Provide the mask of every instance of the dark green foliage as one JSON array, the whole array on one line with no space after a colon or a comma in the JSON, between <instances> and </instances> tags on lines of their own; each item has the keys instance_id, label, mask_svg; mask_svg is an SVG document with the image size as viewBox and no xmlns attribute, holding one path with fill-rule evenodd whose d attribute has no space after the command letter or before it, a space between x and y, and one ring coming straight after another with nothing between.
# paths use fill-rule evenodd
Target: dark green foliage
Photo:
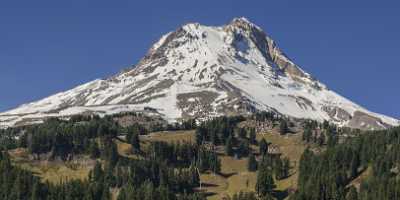
<instances>
[{"instance_id":1,"label":"dark green foliage","mask_svg":"<svg viewBox=\"0 0 400 200\"><path fill-rule=\"evenodd\" d=\"M118 149L117 146L111 139L107 138L108 139L104 139L103 146L103 156L104 160L106 160L109 167L113 168L117 163L119 159Z\"/></svg>"},{"instance_id":2,"label":"dark green foliage","mask_svg":"<svg viewBox=\"0 0 400 200\"><path fill-rule=\"evenodd\" d=\"M398 178L399 174L396 167L400 161L400 128L394 128L383 131L368 132L338 144L333 137L337 134L327 122L321 125L328 130L328 138L330 134L333 140L324 153L316 154L308 149L304 152L300 161L300 167L298 183L299 191L294 195L294 199L320 200L337 199L358 199L364 199L368 200L379 199L398 199L400 196L400 182ZM362 182L359 193L353 188L346 189L349 183L357 177L360 173L369 167L372 168L372 174Z\"/></svg>"},{"instance_id":3,"label":"dark green foliage","mask_svg":"<svg viewBox=\"0 0 400 200\"><path fill-rule=\"evenodd\" d=\"M302 137L303 141L307 142L307 143L311 141L312 135L312 133L311 128L307 127L304 129L304 131Z\"/></svg>"},{"instance_id":4,"label":"dark green foliage","mask_svg":"<svg viewBox=\"0 0 400 200\"><path fill-rule=\"evenodd\" d=\"M265 166L261 166L258 171L257 175L256 190L257 194L261 196L267 196L272 195L272 193L276 186L273 179L271 170L267 167Z\"/></svg>"},{"instance_id":5,"label":"dark green foliage","mask_svg":"<svg viewBox=\"0 0 400 200\"><path fill-rule=\"evenodd\" d=\"M281 135L287 134L289 131L288 124L286 120L282 119L280 122L279 130Z\"/></svg>"},{"instance_id":6,"label":"dark green foliage","mask_svg":"<svg viewBox=\"0 0 400 200\"><path fill-rule=\"evenodd\" d=\"M99 158L100 154L100 150L96 141L94 141L90 143L89 152L91 158L94 159Z\"/></svg>"},{"instance_id":7,"label":"dark green foliage","mask_svg":"<svg viewBox=\"0 0 400 200\"><path fill-rule=\"evenodd\" d=\"M289 171L290 167L289 160L286 158L282 159L278 158L276 160L275 158L274 169L274 173L277 180L281 180L288 177L289 175Z\"/></svg>"},{"instance_id":8,"label":"dark green foliage","mask_svg":"<svg viewBox=\"0 0 400 200\"><path fill-rule=\"evenodd\" d=\"M201 173L202 172L209 170L213 172L214 173L220 173L221 167L221 162L216 153L203 149L199 149L199 151L196 163L197 167Z\"/></svg>"},{"instance_id":9,"label":"dark green foliage","mask_svg":"<svg viewBox=\"0 0 400 200\"><path fill-rule=\"evenodd\" d=\"M331 130L327 132L328 137L327 144L329 148L333 147L338 144L338 137L336 133L337 132L335 132Z\"/></svg>"},{"instance_id":10,"label":"dark green foliage","mask_svg":"<svg viewBox=\"0 0 400 200\"><path fill-rule=\"evenodd\" d=\"M242 141L241 141L237 149L237 155L239 158L243 157L247 157L249 155L250 151L250 146L248 141L244 140Z\"/></svg>"},{"instance_id":11,"label":"dark green foliage","mask_svg":"<svg viewBox=\"0 0 400 200\"><path fill-rule=\"evenodd\" d=\"M121 127L111 117L99 118L86 116L72 118L68 121L51 119L43 124L20 128L0 130L0 140L1 150L24 147L34 154L50 153L54 158L69 159L71 155L83 153L102 161L96 164L87 181L66 181L56 185L43 183L31 173L14 166L6 154L0 154L0 199L59 199L63 200L82 199L110 199L111 187L120 189L118 199L166 199L183 200L206 199L201 194L195 194L194 188L200 185L199 172L220 173L221 163L215 150L225 146L225 153L232 156L236 153L240 157L248 156L248 171L256 171L258 168L256 189L257 193L238 193L232 199L272 199L274 194L275 179L286 179L289 175L290 163L288 159L268 154L268 143L263 138L259 143L260 153L258 163L249 145L256 144L254 129L238 128L238 123L244 119L240 117L221 117L202 123L198 128L193 120L174 124L167 127L159 126L147 127L137 124L127 127ZM339 128L326 122L304 121L303 139L318 151L307 149L303 154L299 164L298 190L291 198L297 200L365 199L369 200L382 199L400 199L400 175L399 171L400 159L400 128L395 128L384 131L364 132ZM196 128L196 144L180 143L150 142L144 148L140 146L139 135L144 134L153 129L160 130L168 129L172 130L189 129ZM124 141L117 135L127 133L127 141L132 144L136 153L140 153L140 159L126 158L118 155L116 140ZM368 168L371 168L371 175L362 181L359 191L348 184ZM283 119L274 115L264 114L254 114L252 118L262 120L276 120L285 123ZM288 133L290 123L286 123L287 130L281 133ZM350 135L347 140L342 134ZM318 143L322 148L316 147Z\"/></svg>"},{"instance_id":12,"label":"dark green foliage","mask_svg":"<svg viewBox=\"0 0 400 200\"><path fill-rule=\"evenodd\" d=\"M249 140L251 144L257 144L256 136L256 132L255 128L251 128L249 131Z\"/></svg>"},{"instance_id":13,"label":"dark green foliage","mask_svg":"<svg viewBox=\"0 0 400 200\"><path fill-rule=\"evenodd\" d=\"M323 146L325 143L325 134L323 133L318 137L317 142L319 146Z\"/></svg>"},{"instance_id":14,"label":"dark green foliage","mask_svg":"<svg viewBox=\"0 0 400 200\"><path fill-rule=\"evenodd\" d=\"M196 132L196 143L199 145L203 143L204 141L208 141L214 144L215 145L225 144L227 138L228 138L234 135L234 131L238 123L244 120L244 117L238 116L236 117L220 117L204 122L199 126L197 127Z\"/></svg>"},{"instance_id":15,"label":"dark green foliage","mask_svg":"<svg viewBox=\"0 0 400 200\"><path fill-rule=\"evenodd\" d=\"M139 134L136 133L134 134L130 137L129 143L131 144L133 153L140 153L141 149L139 137Z\"/></svg>"},{"instance_id":16,"label":"dark green foliage","mask_svg":"<svg viewBox=\"0 0 400 200\"><path fill-rule=\"evenodd\" d=\"M51 152L54 157L58 157L64 159L73 154L88 153L95 157L97 156L94 144L95 143L94 139L99 136L106 137L115 137L120 127L113 123L104 119L99 119L94 117L89 121L79 122L74 122L51 119L42 124L25 128L24 133L21 137L20 142L22 148L25 143L29 151L33 154L41 154ZM80 119L75 117L72 121Z\"/></svg>"},{"instance_id":17,"label":"dark green foliage","mask_svg":"<svg viewBox=\"0 0 400 200\"><path fill-rule=\"evenodd\" d=\"M255 154L250 154L248 161L247 167L249 171L253 172L257 170L257 166L258 164L256 159L254 155Z\"/></svg>"},{"instance_id":18,"label":"dark green foliage","mask_svg":"<svg viewBox=\"0 0 400 200\"><path fill-rule=\"evenodd\" d=\"M39 178L27 171L14 167L6 154L0 154L0 199L28 199L53 200L57 199L64 200L82 199L89 200L106 200L111 199L111 188L117 188L121 189L118 199L131 199L150 200L154 199L193 200L206 200L202 194L194 194L193 188L198 187L200 182L199 172L209 171L215 173L219 173L221 169L221 164L216 152L199 145L187 143L177 143L171 144L163 142L153 142L148 145L148 149L142 149L140 145L139 134L145 134L151 129L166 130L159 127L145 128L141 125L135 124L125 128L118 125L112 115L101 118L93 116L76 116L67 121L55 119L51 119L42 124L19 128L1 130L0 140L1 150L19 147L27 147L32 154L51 154L53 158L70 159L75 154L87 154L94 159L102 158L101 163L97 162L89 174L88 181L67 181L54 185L47 183L41 183ZM120 156L116 145L117 140L124 140L118 137L119 133L127 133L126 137L136 151L141 153L141 159L133 159ZM166 127L173 130L197 128L194 119ZM226 124L217 130L224 131L227 137L229 132L233 132L232 124L236 124L234 118L226 119ZM215 140L219 142L222 135L218 133ZM211 132L207 129L205 135Z\"/></svg>"},{"instance_id":19,"label":"dark green foliage","mask_svg":"<svg viewBox=\"0 0 400 200\"><path fill-rule=\"evenodd\" d=\"M92 170L89 174L89 181L73 181L63 182L57 185L45 184L41 183L40 180L29 172L22 170L13 166L7 154L0 154L0 184L2 188L0 195L1 199L30 199L51 200L55 199L66 200L80 199L107 200L111 199L110 188L115 187L123 188L118 199L173 199L202 200L206 198L198 194L189 195L185 192L192 193L192 188L198 187L200 178L195 165L192 165L188 168L175 168L165 164L165 162L154 160L120 160L113 169L107 166L105 170L98 161ZM210 170L218 172L220 167L215 153L205 157L209 158Z\"/></svg>"},{"instance_id":20,"label":"dark green foliage","mask_svg":"<svg viewBox=\"0 0 400 200\"><path fill-rule=\"evenodd\" d=\"M238 138L242 139L246 139L247 132L245 128L238 128L237 130L237 134Z\"/></svg>"},{"instance_id":21,"label":"dark green foliage","mask_svg":"<svg viewBox=\"0 0 400 200\"><path fill-rule=\"evenodd\" d=\"M17 147L20 146L24 146L25 148L26 144L25 141L21 143L16 139L18 135L19 136L20 136L19 132L22 131L17 128L13 129L9 128L10 129L0 129L0 150L12 149Z\"/></svg>"},{"instance_id":22,"label":"dark green foliage","mask_svg":"<svg viewBox=\"0 0 400 200\"><path fill-rule=\"evenodd\" d=\"M196 120L194 119L189 119L187 120L182 122L181 126L181 130L189 130L196 129L197 127Z\"/></svg>"},{"instance_id":23,"label":"dark green foliage","mask_svg":"<svg viewBox=\"0 0 400 200\"><path fill-rule=\"evenodd\" d=\"M96 186L93 184L88 182L76 181L63 182L57 185L57 186L46 183L46 184L40 182L40 179L36 177L31 173L13 166L10 161L7 154L0 153L0 183L1 187L0 194L1 199L21 199L44 200L51 200L55 199L66 200L81 199L85 196L90 197L85 199L101 199L99 198L95 198L87 191L92 191ZM103 190L98 190L99 194L103 194Z\"/></svg>"},{"instance_id":24,"label":"dark green foliage","mask_svg":"<svg viewBox=\"0 0 400 200\"><path fill-rule=\"evenodd\" d=\"M260 155L264 156L265 155L268 153L268 145L267 141L263 138L262 138L259 144Z\"/></svg>"},{"instance_id":25,"label":"dark green foliage","mask_svg":"<svg viewBox=\"0 0 400 200\"><path fill-rule=\"evenodd\" d=\"M203 144L203 141L205 141L207 136L207 131L205 127L201 126L197 128L195 134L195 140L197 145L199 145Z\"/></svg>"},{"instance_id":26,"label":"dark green foliage","mask_svg":"<svg viewBox=\"0 0 400 200\"><path fill-rule=\"evenodd\" d=\"M165 162L170 165L176 166L180 166L189 167L193 161L195 161L198 156L199 146L188 143L171 143L163 142L157 141L159 142L152 142L149 146L146 152L148 158L160 161Z\"/></svg>"},{"instance_id":27,"label":"dark green foliage","mask_svg":"<svg viewBox=\"0 0 400 200\"><path fill-rule=\"evenodd\" d=\"M225 151L226 155L231 156L235 155L234 154L233 148L232 137L229 137L226 141L225 147Z\"/></svg>"},{"instance_id":28,"label":"dark green foliage","mask_svg":"<svg viewBox=\"0 0 400 200\"><path fill-rule=\"evenodd\" d=\"M285 178L289 177L290 165L290 161L289 159L285 157L283 160L283 166L282 173L282 177Z\"/></svg>"},{"instance_id":29,"label":"dark green foliage","mask_svg":"<svg viewBox=\"0 0 400 200\"><path fill-rule=\"evenodd\" d=\"M136 113L122 113L102 118L95 116L88 116L80 115L74 116L69 120L62 120L53 118L49 119L42 124L29 126L18 128L12 128L4 130L0 130L0 149L10 149L18 147L27 147L32 154L46 154L50 152L53 158L57 158L66 159L75 154L79 154L86 153L90 154L94 152L94 148L93 143L96 138L115 138L122 133L127 133L127 142L135 144L135 150L140 150L140 145L137 141L137 136L148 133L149 131L156 130L158 131L171 129L176 130L184 130L197 128L195 120L190 120L176 124L173 128L154 124L149 127L139 123L135 123L127 127L121 127L115 118L118 117L130 116L143 118L148 121L152 121L152 118ZM97 157L96 152L91 156Z\"/></svg>"},{"instance_id":30,"label":"dark green foliage","mask_svg":"<svg viewBox=\"0 0 400 200\"><path fill-rule=\"evenodd\" d=\"M358 199L358 194L357 189L353 186L351 186L348 193L346 197L346 200L358 200L359 198Z\"/></svg>"},{"instance_id":31,"label":"dark green foliage","mask_svg":"<svg viewBox=\"0 0 400 200\"><path fill-rule=\"evenodd\" d=\"M99 182L103 180L104 176L104 172L100 163L98 162L96 162L95 167L91 171L89 175L89 179L93 182Z\"/></svg>"}]
</instances>

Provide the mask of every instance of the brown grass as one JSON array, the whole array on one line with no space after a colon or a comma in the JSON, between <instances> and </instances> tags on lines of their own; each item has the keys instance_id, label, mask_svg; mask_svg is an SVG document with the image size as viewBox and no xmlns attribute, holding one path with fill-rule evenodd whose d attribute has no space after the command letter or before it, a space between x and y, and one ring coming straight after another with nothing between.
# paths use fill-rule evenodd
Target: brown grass
<instances>
[{"instance_id":1,"label":"brown grass","mask_svg":"<svg viewBox=\"0 0 400 200\"><path fill-rule=\"evenodd\" d=\"M254 191L256 182L256 172L248 172L247 167L247 158L237 159L227 156L221 155L220 157L222 166L220 175L215 175L211 173L206 173L201 175L202 186L201 190L209 194L208 199L215 200L219 200L224 197L231 196L241 191ZM24 149L17 149L10 153L15 163L35 173L39 176L43 178L43 181L49 181L56 184L63 180L80 179L86 179L90 170L95 166L87 163L90 159L86 157L81 159L86 159L84 166L80 164L74 165L68 163L53 161L36 161L30 160L28 152ZM265 134L257 134L257 140L264 138L270 143L279 146L282 156L290 159L292 168L290 177L284 180L276 181L277 186L277 190L283 191L289 188L296 187L297 179L298 164L301 156L306 146L301 140L301 134L297 134L285 136L281 136L278 134L267 133ZM151 141L180 142L190 142L194 143L194 130L189 131L168 131L151 133L147 136L141 136L141 144L144 149ZM115 140L118 147L118 151L120 155L130 158L140 158L136 155L131 153L131 145L119 140ZM258 146L252 146L254 152L258 152ZM113 194L116 195L117 191L113 191Z\"/></svg>"},{"instance_id":2,"label":"brown grass","mask_svg":"<svg viewBox=\"0 0 400 200\"><path fill-rule=\"evenodd\" d=\"M220 175L208 174L202 174L201 179L202 183L209 186L201 188L207 193L211 195L207 198L213 200L218 200L224 197L230 196L241 191L254 191L256 177L256 173L247 171L247 159L235 159L231 157L225 156L220 156L222 166Z\"/></svg>"},{"instance_id":3,"label":"brown grass","mask_svg":"<svg viewBox=\"0 0 400 200\"><path fill-rule=\"evenodd\" d=\"M363 171L359 176L349 183L348 187L353 186L357 188L357 189L361 189L360 188L361 183L367 179L372 173L372 167L369 167Z\"/></svg>"},{"instance_id":4,"label":"brown grass","mask_svg":"<svg viewBox=\"0 0 400 200\"><path fill-rule=\"evenodd\" d=\"M12 160L15 164L27 170L31 171L38 176L41 177L43 182L47 181L51 183L58 184L63 181L80 179L81 180L87 179L90 170L94 167L95 161L91 159L86 156L82 156L73 161L67 162L60 161L34 160L31 159L28 152L22 148L18 148L20 149L13 150L9 152Z\"/></svg>"},{"instance_id":5,"label":"brown grass","mask_svg":"<svg viewBox=\"0 0 400 200\"><path fill-rule=\"evenodd\" d=\"M276 134L267 133L265 134L259 134L257 139L265 138L266 141L275 145L279 146L281 152L283 157L289 158L292 169L290 171L291 175L289 178L282 180L276 182L277 186L277 190L283 191L290 188L296 188L297 181L298 177L298 167L301 156L305 149L306 149L307 145L302 142L301 135L300 133L283 136Z\"/></svg>"},{"instance_id":6,"label":"brown grass","mask_svg":"<svg viewBox=\"0 0 400 200\"><path fill-rule=\"evenodd\" d=\"M186 131L169 131L155 132L150 134L146 136L141 137L142 141L155 141L174 142L189 142L194 143L195 141L195 131L193 130L190 130Z\"/></svg>"},{"instance_id":7,"label":"brown grass","mask_svg":"<svg viewBox=\"0 0 400 200\"><path fill-rule=\"evenodd\" d=\"M249 192L250 191L255 191L255 188L257 173L253 172L248 172L247 167L247 158L237 160L231 157L225 156L220 156L222 166L220 175L205 174L201 176L201 180L208 185L211 185L208 187L203 187L204 192L211 194L207 199L213 200L222 199L223 197L232 196L236 193L243 191ZM281 136L277 134L266 133L268 134L258 134L257 139L265 138L270 143L279 146L283 157L287 157L290 159L292 168L291 171L291 176L283 180L276 181L277 190L284 191L290 188L296 188L297 178L298 164L301 156L306 147L306 146L301 140L301 134L297 134L285 136ZM253 151L258 153L258 147L253 145Z\"/></svg>"}]
</instances>

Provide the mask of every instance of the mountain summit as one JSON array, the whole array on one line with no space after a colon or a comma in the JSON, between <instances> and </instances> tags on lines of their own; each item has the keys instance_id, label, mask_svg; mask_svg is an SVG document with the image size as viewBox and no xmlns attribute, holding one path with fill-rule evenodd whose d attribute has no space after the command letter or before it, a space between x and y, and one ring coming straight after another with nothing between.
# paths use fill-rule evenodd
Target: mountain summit
<instances>
[{"instance_id":1,"label":"mountain summit","mask_svg":"<svg viewBox=\"0 0 400 200\"><path fill-rule=\"evenodd\" d=\"M235 18L229 24L217 27L191 23L185 25L176 30L165 35L151 47L146 56L135 66L105 80L95 80L65 92L59 93L39 101L23 105L15 109L0 114L0 126L12 126L24 124L41 122L45 117L66 117L77 114L84 113L110 114L128 111L136 111L151 110L171 121L195 117L201 119L222 115L245 114L263 110L272 111L295 118L307 118L321 121L326 120L339 125L365 129L380 129L400 124L398 120L371 112L352 102L330 90L323 84L304 71L282 52L277 45L261 28L244 18Z\"/></svg>"}]
</instances>

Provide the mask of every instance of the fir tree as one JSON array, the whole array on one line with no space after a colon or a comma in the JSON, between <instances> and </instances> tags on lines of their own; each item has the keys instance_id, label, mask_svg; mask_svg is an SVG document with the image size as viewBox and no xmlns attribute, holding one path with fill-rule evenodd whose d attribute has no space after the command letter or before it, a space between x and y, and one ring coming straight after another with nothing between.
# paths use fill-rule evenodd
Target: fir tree
<instances>
[{"instance_id":1,"label":"fir tree","mask_svg":"<svg viewBox=\"0 0 400 200\"><path fill-rule=\"evenodd\" d=\"M225 151L226 155L231 156L233 156L234 153L233 150L232 137L229 137L226 141L225 147Z\"/></svg>"},{"instance_id":2,"label":"fir tree","mask_svg":"<svg viewBox=\"0 0 400 200\"><path fill-rule=\"evenodd\" d=\"M257 144L256 136L256 132L255 128L251 128L249 134L249 140L251 144Z\"/></svg>"},{"instance_id":3,"label":"fir tree","mask_svg":"<svg viewBox=\"0 0 400 200\"><path fill-rule=\"evenodd\" d=\"M100 163L100 162L97 161L93 169L92 171L91 169L90 175L91 181L96 182L103 180L104 174L104 172Z\"/></svg>"},{"instance_id":4,"label":"fir tree","mask_svg":"<svg viewBox=\"0 0 400 200\"><path fill-rule=\"evenodd\" d=\"M237 152L239 157L244 157L248 156L248 155L250 151L250 147L248 141L244 140L246 141L241 141L238 148L237 147Z\"/></svg>"},{"instance_id":5,"label":"fir tree","mask_svg":"<svg viewBox=\"0 0 400 200\"><path fill-rule=\"evenodd\" d=\"M250 154L248 161L248 166L247 164L248 171L253 172L257 170L257 161L254 155L255 154Z\"/></svg>"},{"instance_id":6,"label":"fir tree","mask_svg":"<svg viewBox=\"0 0 400 200\"><path fill-rule=\"evenodd\" d=\"M312 132L310 128L306 127L303 132L303 136L302 137L303 141L306 141L307 143L311 141L312 136Z\"/></svg>"},{"instance_id":7,"label":"fir tree","mask_svg":"<svg viewBox=\"0 0 400 200\"><path fill-rule=\"evenodd\" d=\"M289 130L288 125L286 120L282 119L280 122L280 128L279 126L280 134L283 135L287 134Z\"/></svg>"},{"instance_id":8,"label":"fir tree","mask_svg":"<svg viewBox=\"0 0 400 200\"><path fill-rule=\"evenodd\" d=\"M99 157L100 155L100 151L98 147L98 145L96 141L92 141L94 142L91 142L89 149L90 158L95 159Z\"/></svg>"},{"instance_id":9,"label":"fir tree","mask_svg":"<svg viewBox=\"0 0 400 200\"><path fill-rule=\"evenodd\" d=\"M131 138L130 143L132 147L132 152L135 153L139 153L141 150L139 135L137 134L133 134Z\"/></svg>"},{"instance_id":10,"label":"fir tree","mask_svg":"<svg viewBox=\"0 0 400 200\"><path fill-rule=\"evenodd\" d=\"M267 168L265 167L261 167L258 172L257 177L256 187L256 191L260 196L264 196L271 195L276 186L273 179L271 171Z\"/></svg>"},{"instance_id":11,"label":"fir tree","mask_svg":"<svg viewBox=\"0 0 400 200\"><path fill-rule=\"evenodd\" d=\"M359 199L357 189L353 186L351 186L348 193L346 197L346 200L357 200Z\"/></svg>"},{"instance_id":12,"label":"fir tree","mask_svg":"<svg viewBox=\"0 0 400 200\"><path fill-rule=\"evenodd\" d=\"M263 138L262 138L259 145L260 154L263 156L267 154L268 152L268 145L267 141Z\"/></svg>"}]
</instances>

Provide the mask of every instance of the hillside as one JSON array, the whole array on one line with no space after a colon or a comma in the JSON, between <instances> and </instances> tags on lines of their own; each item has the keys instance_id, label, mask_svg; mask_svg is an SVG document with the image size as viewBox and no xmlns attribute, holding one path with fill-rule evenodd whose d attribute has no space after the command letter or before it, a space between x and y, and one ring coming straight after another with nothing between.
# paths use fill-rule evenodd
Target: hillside
<instances>
[{"instance_id":1,"label":"hillside","mask_svg":"<svg viewBox=\"0 0 400 200\"><path fill-rule=\"evenodd\" d=\"M293 133L281 135L276 124L270 129L259 129L264 126L256 123L279 123L280 118L275 118L273 113L266 113L248 118L239 117L227 118L218 118L196 127L190 120L182 124L167 125L156 118L150 118L141 114L127 113L100 118L93 116L76 116L67 121L52 119L43 124L3 130L0 142L2 150L7 150L9 158L15 167L32 172L34 176L39 177L42 184L50 184L45 187L71 187L67 185L76 181L91 185L100 181L92 179L98 165L102 166L104 173L111 173L111 177L101 180L110 187L110 198L116 199L129 184L121 175L130 177L134 175L125 174L125 170L137 165L146 165L151 163L156 167L162 167L167 170L183 171L195 169L199 170L200 174L191 174L195 177L200 175L197 183L191 183L186 190L192 190L201 196L187 198L195 198L220 199L232 197L241 192L255 194L255 186L258 180L256 167L249 171L249 160L254 155L255 165L263 163L265 158L271 162L276 162L288 158L289 164L283 177L275 180L277 184L276 194L279 199L287 196L287 189L296 188L297 174L297 167L301 154L306 145L301 138L301 133ZM227 138L219 134L216 142L208 141L215 136L207 135L217 133L220 128L226 129L226 134L232 135ZM181 187L175 181L174 175L168 175L169 187ZM158 179L154 180L151 176L143 179L151 182L156 186L160 183ZM227 152L226 142L228 138L232 138L231 150ZM172 190L178 193L177 197L183 197L182 189ZM199 144L199 133L205 134L202 140ZM6 190L4 195L11 195L12 191ZM217 159L205 162L204 158ZM202 132L205 127L209 127L208 132ZM298 129L292 126L291 130ZM262 140L267 141L264 145Z\"/></svg>"},{"instance_id":2,"label":"hillside","mask_svg":"<svg viewBox=\"0 0 400 200\"><path fill-rule=\"evenodd\" d=\"M5 189L0 191L0 195L10 199L18 195L22 198L33 196L43 199L76 199L111 199L149 199L196 200L211 199L257 200L261 198L274 199L325 199L318 195L337 195L343 198L350 195L364 195L369 194L384 197L379 199L394 199L387 196L398 194L394 187L398 176L399 128L382 131L366 132L338 127L332 123L307 120L295 120L282 117L271 112L263 112L249 116L221 117L206 121L198 125L191 120L175 124L166 124L157 117L151 118L139 113L129 113L107 116L103 118L96 116L76 116L68 120L50 119L42 124L1 130L0 147L3 151L0 155L0 172L6 179L0 179L0 185ZM375 190L370 186L375 184L380 188L389 187L384 190ZM321 193L315 192L321 187L329 188Z\"/></svg>"}]
</instances>

